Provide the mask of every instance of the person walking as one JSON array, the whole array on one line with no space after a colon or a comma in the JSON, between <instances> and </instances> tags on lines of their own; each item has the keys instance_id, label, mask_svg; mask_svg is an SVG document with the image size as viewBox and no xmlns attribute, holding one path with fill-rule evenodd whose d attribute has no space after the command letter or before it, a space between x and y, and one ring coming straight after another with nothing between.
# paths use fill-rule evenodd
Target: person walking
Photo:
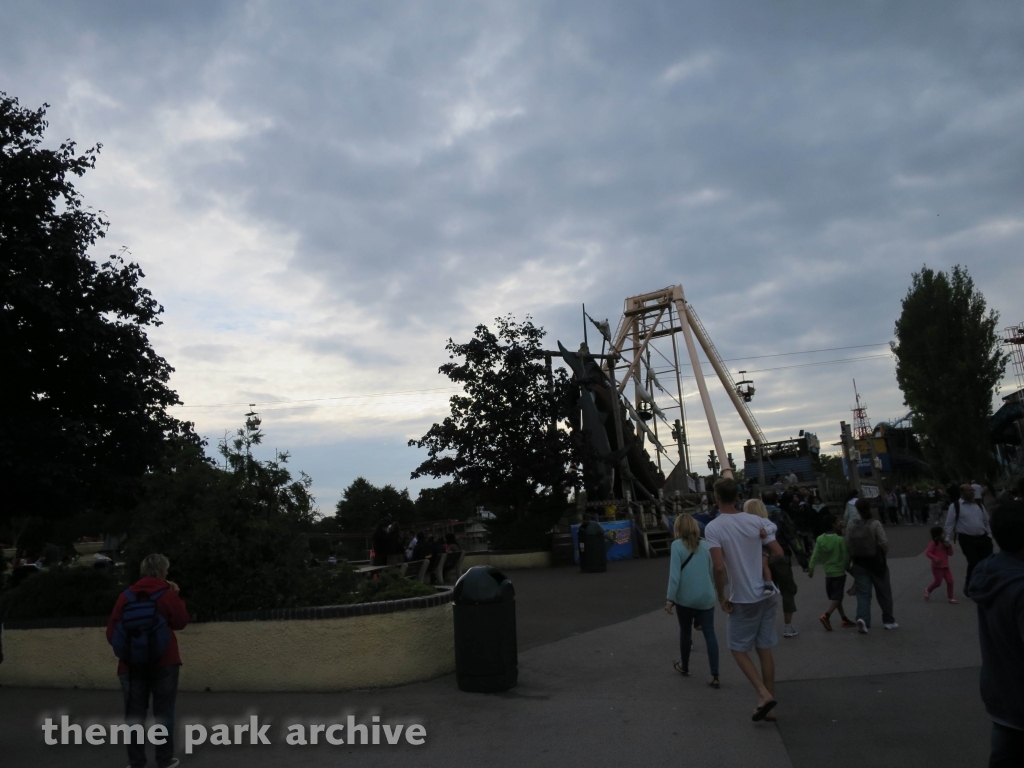
<instances>
[{"instance_id":1,"label":"person walking","mask_svg":"<svg viewBox=\"0 0 1024 768\"><path fill-rule=\"evenodd\" d=\"M174 755L175 705L181 661L175 631L184 629L190 621L185 602L180 598L178 585L167 579L170 562L163 554L151 554L142 561L140 568L141 578L119 596L108 622L106 636L120 658L117 671L124 699L126 725L144 724L151 696L154 721L166 729L164 743L155 746L156 768L176 768L180 762ZM130 768L142 768L147 762L144 743L127 736L127 749ZM139 642L132 642L134 635L146 651L163 646L163 651L155 662L147 658L138 658Z\"/></svg>"},{"instance_id":2,"label":"person walking","mask_svg":"<svg viewBox=\"0 0 1024 768\"><path fill-rule=\"evenodd\" d=\"M858 631L862 634L868 634L871 624L871 605L872 587L881 609L884 627L888 630L898 629L898 625L893 614L893 599L886 557L888 542L884 528L878 520L873 519L870 504L866 498L857 502L858 519L851 520L845 531L845 543L852 561L850 571L856 583L847 593L857 595L857 619Z\"/></svg>"},{"instance_id":3,"label":"person walking","mask_svg":"<svg viewBox=\"0 0 1024 768\"><path fill-rule=\"evenodd\" d=\"M847 494L845 503L842 527L845 530L851 519L858 517L857 508L856 506L859 499L859 492L855 489L851 489Z\"/></svg>"},{"instance_id":4,"label":"person walking","mask_svg":"<svg viewBox=\"0 0 1024 768\"><path fill-rule=\"evenodd\" d=\"M825 589L829 604L827 610L818 618L827 631L832 631L831 614L838 610L844 628L857 626L846 614L843 608L844 591L846 587L847 571L850 565L850 558L847 552L844 538L840 533L840 525L837 518L831 514L826 516L826 521L832 526L832 531L821 535L816 539L809 563L808 576L813 579L816 566L822 565L825 575Z\"/></svg>"},{"instance_id":5,"label":"person walking","mask_svg":"<svg viewBox=\"0 0 1024 768\"><path fill-rule=\"evenodd\" d=\"M990 768L1020 767L1024 761L1024 634L1020 620L1024 613L1024 501L1007 499L992 510L991 531L1001 551L978 563L971 580L971 598L977 605L981 657L980 692L986 711L992 721L991 751L989 763Z\"/></svg>"},{"instance_id":6,"label":"person walking","mask_svg":"<svg viewBox=\"0 0 1024 768\"><path fill-rule=\"evenodd\" d=\"M883 524L894 525L898 525L898 502L896 493L891 489L887 489L884 499L885 512L888 522L886 522L886 518L882 519Z\"/></svg>"},{"instance_id":7,"label":"person walking","mask_svg":"<svg viewBox=\"0 0 1024 768\"><path fill-rule=\"evenodd\" d=\"M897 493L899 508L899 514L902 521L907 525L913 525L913 520L909 503L907 489L904 487L899 487Z\"/></svg>"},{"instance_id":8,"label":"person walking","mask_svg":"<svg viewBox=\"0 0 1024 768\"><path fill-rule=\"evenodd\" d=\"M705 536L712 560L716 593L723 610L728 616L728 645L735 661L757 693L757 705L752 716L752 721L775 720L773 711L777 704L774 694L775 666L771 649L779 642L775 628L777 601L774 595L765 595L765 584L762 574L762 544L761 531L767 529L767 522L757 516L743 513L735 507L737 495L736 481L726 476L715 483L714 490L721 514L706 526ZM765 539L773 554L782 556L781 548L771 535ZM749 654L755 650L760 664L760 674ZM728 598L725 590L728 583Z\"/></svg>"},{"instance_id":9,"label":"person walking","mask_svg":"<svg viewBox=\"0 0 1024 768\"><path fill-rule=\"evenodd\" d=\"M692 643L692 629L695 623L700 628L704 635L710 670L709 686L719 689L719 648L714 625L714 607L717 599L712 572L712 562L707 542L701 539L699 526L690 514L681 514L676 517L673 528L675 538L671 547L671 559L665 611L671 615L675 608L680 630L680 659L672 665L681 675L690 676L689 665Z\"/></svg>"},{"instance_id":10,"label":"person walking","mask_svg":"<svg viewBox=\"0 0 1024 768\"><path fill-rule=\"evenodd\" d=\"M924 600L930 600L931 593L945 581L947 586L948 602L953 605L958 603L954 596L954 582L949 565L949 558L954 552L952 545L947 541L944 529L940 526L935 526L930 529L932 539L926 550L926 555L931 562L931 568L933 576L933 582L925 589Z\"/></svg>"},{"instance_id":11,"label":"person walking","mask_svg":"<svg viewBox=\"0 0 1024 768\"><path fill-rule=\"evenodd\" d=\"M970 596L970 584L973 572L979 562L993 553L993 547L988 513L983 505L975 499L975 489L969 484L962 484L960 488L959 498L955 498L949 508L944 526L947 539L952 541L954 545L959 542L961 550L967 560L968 566L963 591L964 596Z\"/></svg>"},{"instance_id":12,"label":"person walking","mask_svg":"<svg viewBox=\"0 0 1024 768\"><path fill-rule=\"evenodd\" d=\"M800 545L796 542L795 528L790 519L775 503L774 493L768 492L764 494L765 502L753 498L745 503L743 508L745 512L767 519L775 526L775 540L784 553L780 556L769 555L768 566L771 580L781 593L784 617L783 638L794 638L798 633L793 622L793 615L797 610L795 599L798 588L793 576L792 559L795 549Z\"/></svg>"},{"instance_id":13,"label":"person walking","mask_svg":"<svg viewBox=\"0 0 1024 768\"><path fill-rule=\"evenodd\" d=\"M940 513L939 496L939 490L932 484L928 484L926 492L926 497L928 508L926 522L931 522L933 518L937 519Z\"/></svg>"}]
</instances>

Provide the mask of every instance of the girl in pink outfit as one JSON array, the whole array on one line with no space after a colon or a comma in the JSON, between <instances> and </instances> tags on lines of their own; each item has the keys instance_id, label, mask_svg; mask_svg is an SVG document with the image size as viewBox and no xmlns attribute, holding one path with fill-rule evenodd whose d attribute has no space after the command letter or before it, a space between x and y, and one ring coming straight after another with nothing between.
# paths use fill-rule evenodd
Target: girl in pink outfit
<instances>
[{"instance_id":1,"label":"girl in pink outfit","mask_svg":"<svg viewBox=\"0 0 1024 768\"><path fill-rule=\"evenodd\" d=\"M932 584L927 588L924 594L924 599L929 601L931 592L937 589L944 580L947 586L948 600L951 605L959 603L954 597L954 583L949 564L949 558L954 552L952 545L946 539L944 529L940 526L935 526L930 531L932 539L926 550L926 555L931 561L931 568L934 579Z\"/></svg>"}]
</instances>

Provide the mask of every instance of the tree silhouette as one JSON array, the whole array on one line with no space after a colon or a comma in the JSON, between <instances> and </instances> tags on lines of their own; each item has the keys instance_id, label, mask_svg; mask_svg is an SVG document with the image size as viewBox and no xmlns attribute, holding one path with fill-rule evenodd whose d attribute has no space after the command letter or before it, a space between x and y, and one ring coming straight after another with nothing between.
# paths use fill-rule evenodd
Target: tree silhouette
<instances>
[{"instance_id":1,"label":"tree silhouette","mask_svg":"<svg viewBox=\"0 0 1024 768\"><path fill-rule=\"evenodd\" d=\"M921 438L924 451L934 471L946 480L980 479L991 476L994 463L987 422L992 413L993 398L1005 369L1007 356L1000 351L997 331L998 313L987 310L984 297L976 288L967 270L957 265L948 274L923 266L920 272L913 273L911 286L902 302L902 313L895 326L896 340L890 345L897 360L897 380L913 416L913 423Z\"/></svg>"}]
</instances>

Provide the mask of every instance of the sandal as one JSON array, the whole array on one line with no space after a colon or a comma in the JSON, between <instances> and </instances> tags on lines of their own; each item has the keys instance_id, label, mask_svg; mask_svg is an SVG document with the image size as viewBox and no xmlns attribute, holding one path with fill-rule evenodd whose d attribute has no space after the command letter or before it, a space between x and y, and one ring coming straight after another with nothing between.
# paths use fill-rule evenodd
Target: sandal
<instances>
[{"instance_id":1,"label":"sandal","mask_svg":"<svg viewBox=\"0 0 1024 768\"><path fill-rule=\"evenodd\" d=\"M678 672L684 676L690 676L689 670L684 669L679 661L673 663L673 668Z\"/></svg>"},{"instance_id":2,"label":"sandal","mask_svg":"<svg viewBox=\"0 0 1024 768\"><path fill-rule=\"evenodd\" d=\"M711 675L711 679L708 683L709 686L715 689L720 689L720 684L719 677L716 675Z\"/></svg>"},{"instance_id":3,"label":"sandal","mask_svg":"<svg viewBox=\"0 0 1024 768\"><path fill-rule=\"evenodd\" d=\"M756 722L764 720L766 716L777 704L777 700L771 700L756 708L751 719Z\"/></svg>"}]
</instances>

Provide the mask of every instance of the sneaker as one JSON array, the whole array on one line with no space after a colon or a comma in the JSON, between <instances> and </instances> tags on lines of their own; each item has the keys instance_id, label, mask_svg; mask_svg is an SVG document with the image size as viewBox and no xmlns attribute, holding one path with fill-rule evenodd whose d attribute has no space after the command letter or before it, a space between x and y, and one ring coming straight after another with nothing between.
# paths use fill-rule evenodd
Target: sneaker
<instances>
[{"instance_id":1,"label":"sneaker","mask_svg":"<svg viewBox=\"0 0 1024 768\"><path fill-rule=\"evenodd\" d=\"M857 619L858 632L861 634L868 634L869 630L866 623L863 619Z\"/></svg>"},{"instance_id":2,"label":"sneaker","mask_svg":"<svg viewBox=\"0 0 1024 768\"><path fill-rule=\"evenodd\" d=\"M897 622L894 622L890 623L884 624L884 628L887 630L893 630L898 629L899 626Z\"/></svg>"},{"instance_id":3,"label":"sneaker","mask_svg":"<svg viewBox=\"0 0 1024 768\"><path fill-rule=\"evenodd\" d=\"M179 768L180 762L178 758L172 758L172 761L165 766L160 767L162 768Z\"/></svg>"},{"instance_id":4,"label":"sneaker","mask_svg":"<svg viewBox=\"0 0 1024 768\"><path fill-rule=\"evenodd\" d=\"M845 617L842 619L841 628L852 628L858 625L854 622Z\"/></svg>"},{"instance_id":5,"label":"sneaker","mask_svg":"<svg viewBox=\"0 0 1024 768\"><path fill-rule=\"evenodd\" d=\"M925 591L923 598L925 601L929 601L930 599L930 593L927 591Z\"/></svg>"},{"instance_id":6,"label":"sneaker","mask_svg":"<svg viewBox=\"0 0 1024 768\"><path fill-rule=\"evenodd\" d=\"M794 625L790 624L784 627L783 637L788 638L796 636L798 633Z\"/></svg>"},{"instance_id":7,"label":"sneaker","mask_svg":"<svg viewBox=\"0 0 1024 768\"><path fill-rule=\"evenodd\" d=\"M959 601L954 598L949 598L948 602L950 603L948 604L959 604Z\"/></svg>"},{"instance_id":8,"label":"sneaker","mask_svg":"<svg viewBox=\"0 0 1024 768\"><path fill-rule=\"evenodd\" d=\"M827 631L833 631L830 621L830 617L826 614L822 614L819 619L822 624Z\"/></svg>"}]
</instances>

